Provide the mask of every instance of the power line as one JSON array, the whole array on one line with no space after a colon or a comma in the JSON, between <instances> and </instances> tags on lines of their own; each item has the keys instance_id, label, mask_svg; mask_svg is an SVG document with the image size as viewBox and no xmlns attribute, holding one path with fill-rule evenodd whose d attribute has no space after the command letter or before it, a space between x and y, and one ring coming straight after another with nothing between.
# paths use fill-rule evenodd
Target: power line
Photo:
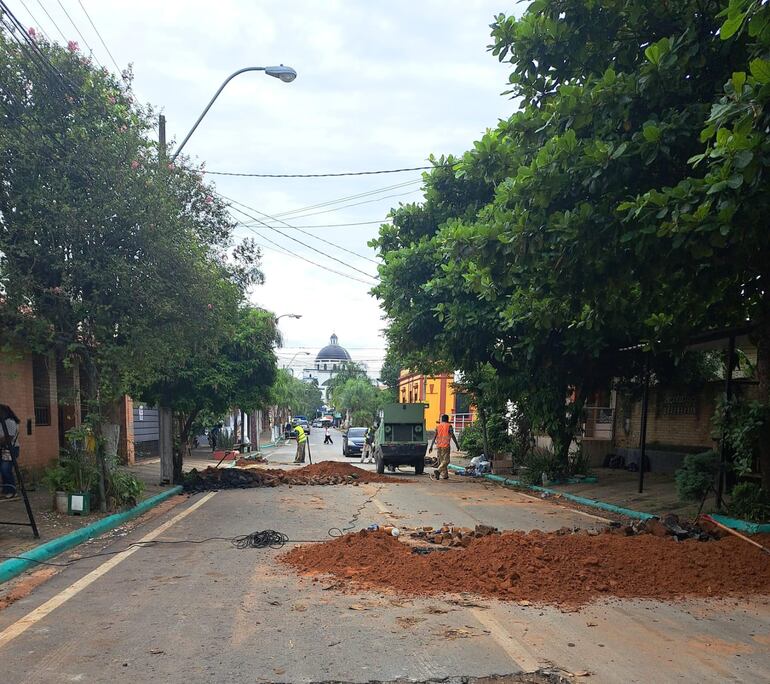
<instances>
[{"instance_id":1,"label":"power line","mask_svg":"<svg viewBox=\"0 0 770 684\"><path fill-rule=\"evenodd\" d=\"M343 277L371 286L372 284L356 277L343 273L313 261L303 256L288 250L278 243L263 235L253 228L248 229L260 238L274 245L278 249L274 249L261 244L263 248L273 251L277 251L309 263L322 269Z\"/></svg>"},{"instance_id":2,"label":"power line","mask_svg":"<svg viewBox=\"0 0 770 684\"><path fill-rule=\"evenodd\" d=\"M330 245L350 254L378 265L378 262L369 257L348 249L342 246L308 232L270 215L255 208L233 199L225 196L220 193L220 196L245 208L252 210L269 219L276 220L287 227L293 229L310 237ZM274 226L267 226L274 230Z\"/></svg>"},{"instance_id":3,"label":"power line","mask_svg":"<svg viewBox=\"0 0 770 684\"><path fill-rule=\"evenodd\" d=\"M376 202L387 199L404 196L420 190L418 189L414 189L403 193L397 193L363 201L323 210L292 217L298 219L306 218L312 216L339 211L348 208Z\"/></svg>"},{"instance_id":4,"label":"power line","mask_svg":"<svg viewBox=\"0 0 770 684\"><path fill-rule=\"evenodd\" d=\"M414 171L429 170L445 167L457 166L461 162L455 162L451 164L444 164L380 170L343 172L279 174L235 172L215 171L207 171L208 174L226 176L268 178L323 178L372 175L389 174Z\"/></svg>"},{"instance_id":5,"label":"power line","mask_svg":"<svg viewBox=\"0 0 770 684\"><path fill-rule=\"evenodd\" d=\"M82 0L78 0L78 2L87 19L92 27L115 67L119 76L125 81L122 75L122 71L108 47L106 43L95 25L88 12L83 4Z\"/></svg>"},{"instance_id":6,"label":"power line","mask_svg":"<svg viewBox=\"0 0 770 684\"><path fill-rule=\"evenodd\" d=\"M392 220L389 216L385 218L377 220L347 223L327 224L320 224L296 226L292 225L295 229L320 228L327 228L348 227L370 225L381 225ZM237 224L245 226L249 224L242 223Z\"/></svg>"},{"instance_id":7,"label":"power line","mask_svg":"<svg viewBox=\"0 0 770 684\"><path fill-rule=\"evenodd\" d=\"M60 0L57 0L57 2L82 41L83 43L90 52L93 58L100 67L104 68L103 66L96 56L94 51L67 10Z\"/></svg>"},{"instance_id":8,"label":"power line","mask_svg":"<svg viewBox=\"0 0 770 684\"><path fill-rule=\"evenodd\" d=\"M36 18L23 0L19 0L21 4L34 23L35 23L41 32L46 38L49 42L53 42L50 38L46 32L42 27L42 24Z\"/></svg>"},{"instance_id":9,"label":"power line","mask_svg":"<svg viewBox=\"0 0 770 684\"><path fill-rule=\"evenodd\" d=\"M312 250L317 253L322 254L326 257L341 264L346 267L370 278L376 282L376 278L370 274L347 263L333 256L323 252L304 242L272 226L240 209L231 205L232 209L254 220L268 228L282 235L287 238ZM217 193L221 197L227 200L227 198Z\"/></svg>"},{"instance_id":10,"label":"power line","mask_svg":"<svg viewBox=\"0 0 770 684\"><path fill-rule=\"evenodd\" d=\"M357 194L345 196L311 205L297 208L276 214L279 217L285 217L294 214L302 213L307 211L362 198L405 187L417 183L421 183L422 179L413 179L413 180L402 182L397 184L374 189Z\"/></svg>"},{"instance_id":11,"label":"power line","mask_svg":"<svg viewBox=\"0 0 770 684\"><path fill-rule=\"evenodd\" d=\"M41 0L37 0L38 4L42 10L51 22L61 37L65 44L69 41L55 21L50 14L46 8Z\"/></svg>"}]
</instances>

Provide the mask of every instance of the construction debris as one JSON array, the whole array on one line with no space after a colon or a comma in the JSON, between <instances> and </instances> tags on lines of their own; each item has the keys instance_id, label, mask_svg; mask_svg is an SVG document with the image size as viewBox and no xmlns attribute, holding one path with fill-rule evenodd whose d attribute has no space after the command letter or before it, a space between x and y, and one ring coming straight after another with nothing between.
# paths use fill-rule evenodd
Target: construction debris
<instances>
[{"instance_id":1,"label":"construction debris","mask_svg":"<svg viewBox=\"0 0 770 684\"><path fill-rule=\"evenodd\" d=\"M311 485L339 485L378 482L387 482L396 483L409 481L405 479L389 477L370 472L345 463L331 462L326 461L292 470L257 468L219 468L209 467L201 471L194 469L185 474L184 489L188 492L199 492L212 490L269 487L284 485L306 486Z\"/></svg>"},{"instance_id":2,"label":"construction debris","mask_svg":"<svg viewBox=\"0 0 770 684\"><path fill-rule=\"evenodd\" d=\"M679 542L675 535L658 536L652 533L624 534L608 528L596 535L580 532L490 532L483 534L459 532L459 545L454 544L454 529L448 546L413 546L427 538L429 532L435 537L444 532L423 529L413 538L401 541L380 531L352 533L322 544L297 546L279 559L302 573L332 575L343 580L340 587L389 589L416 595L444 594L451 590L472 592L485 597L535 604L552 604L571 609L602 597L669 599L688 596L713 597L770 594L770 566L763 552L731 536L704 543L692 538ZM444 553L414 552L414 548L440 548Z\"/></svg>"}]
</instances>

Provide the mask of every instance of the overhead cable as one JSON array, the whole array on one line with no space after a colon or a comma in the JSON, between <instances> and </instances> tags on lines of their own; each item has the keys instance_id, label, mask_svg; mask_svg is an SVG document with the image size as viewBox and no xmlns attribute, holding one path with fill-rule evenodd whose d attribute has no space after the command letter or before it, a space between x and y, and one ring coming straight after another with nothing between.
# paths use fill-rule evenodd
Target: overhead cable
<instances>
[{"instance_id":1,"label":"overhead cable","mask_svg":"<svg viewBox=\"0 0 770 684\"><path fill-rule=\"evenodd\" d=\"M437 168L457 166L460 161L449 164L442 164L427 166L421 166L378 170L339 172L313 173L295 173L291 174L261 173L232 172L222 171L207 171L206 173L214 175L242 177L273 178L327 178L357 176L389 174L414 171L431 170Z\"/></svg>"},{"instance_id":2,"label":"overhead cable","mask_svg":"<svg viewBox=\"0 0 770 684\"><path fill-rule=\"evenodd\" d=\"M67 10L60 0L57 0L57 2L82 41L83 43L89 51L94 60L100 67L104 68L102 64L96 56L94 51Z\"/></svg>"},{"instance_id":3,"label":"overhead cable","mask_svg":"<svg viewBox=\"0 0 770 684\"><path fill-rule=\"evenodd\" d=\"M370 225L381 225L393 220L390 216L385 218L377 220L347 223L327 224L319 224L296 226L292 225L295 229L322 228L327 228L348 227ZM248 225L244 223L239 225Z\"/></svg>"},{"instance_id":4,"label":"overhead cable","mask_svg":"<svg viewBox=\"0 0 770 684\"><path fill-rule=\"evenodd\" d=\"M293 214L297 214L331 205L344 203L349 201L371 196L392 190L400 189L407 186L423 182L420 178L407 181L396 184L373 189L371 190L326 201L315 204L297 208L276 214L280 217L285 217Z\"/></svg>"},{"instance_id":5,"label":"overhead cable","mask_svg":"<svg viewBox=\"0 0 770 684\"><path fill-rule=\"evenodd\" d=\"M378 265L378 262L371 258L337 244L324 238L319 237L300 228L292 225L282 220L247 205L231 198L225 196L219 195L238 205L251 210L269 219L277 221L289 228L297 231L312 238L320 241L357 257ZM268 225L267 227L274 229L274 226Z\"/></svg>"},{"instance_id":6,"label":"overhead cable","mask_svg":"<svg viewBox=\"0 0 770 684\"><path fill-rule=\"evenodd\" d=\"M323 210L299 215L292 218L296 219L300 219L308 217L342 210L348 208L376 202L387 199L404 196L419 191L419 189L415 189L402 193L397 193L363 201Z\"/></svg>"},{"instance_id":7,"label":"overhead cable","mask_svg":"<svg viewBox=\"0 0 770 684\"><path fill-rule=\"evenodd\" d=\"M83 4L82 0L78 0L78 2L87 19L92 27L115 67L119 76L125 81L122 75L122 71L103 38L90 16L88 12Z\"/></svg>"},{"instance_id":8,"label":"overhead cable","mask_svg":"<svg viewBox=\"0 0 770 684\"><path fill-rule=\"evenodd\" d=\"M67 43L67 38L56 22L51 15L41 0L37 0L37 3L48 18L51 22L61 37L65 44Z\"/></svg>"}]
</instances>

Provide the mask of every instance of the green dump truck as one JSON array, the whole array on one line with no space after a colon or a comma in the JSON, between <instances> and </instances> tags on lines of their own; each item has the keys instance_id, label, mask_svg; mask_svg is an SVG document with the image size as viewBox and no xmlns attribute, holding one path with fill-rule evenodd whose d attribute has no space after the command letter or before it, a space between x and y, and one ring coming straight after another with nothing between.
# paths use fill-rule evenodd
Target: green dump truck
<instances>
[{"instance_id":1,"label":"green dump truck","mask_svg":"<svg viewBox=\"0 0 770 684\"><path fill-rule=\"evenodd\" d=\"M426 405L422 403L396 403L387 405L380 411L379 422L375 435L374 454L378 473L383 474L386 466L408 465L415 467L415 474L420 475L424 470L424 460L427 447L424 413Z\"/></svg>"}]
</instances>

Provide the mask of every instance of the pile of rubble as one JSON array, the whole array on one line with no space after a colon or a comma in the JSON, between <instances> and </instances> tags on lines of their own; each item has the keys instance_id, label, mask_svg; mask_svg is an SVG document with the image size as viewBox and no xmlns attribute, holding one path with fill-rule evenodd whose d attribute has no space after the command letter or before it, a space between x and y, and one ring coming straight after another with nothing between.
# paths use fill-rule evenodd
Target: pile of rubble
<instances>
[{"instance_id":1,"label":"pile of rubble","mask_svg":"<svg viewBox=\"0 0 770 684\"><path fill-rule=\"evenodd\" d=\"M466 532L461 528L446 531L418 529L411 534L403 529L400 539L379 530L354 533L320 544L297 546L279 558L303 574L329 574L344 580L344 587L385 589L426 596L456 590L504 600L573 608L603 597L673 599L690 596L707 597L770 595L770 565L764 552L731 535L704 544L691 537L678 542L675 534L636 533L628 535L624 528L549 532L499 532L490 527Z\"/></svg>"},{"instance_id":2,"label":"pile of rubble","mask_svg":"<svg viewBox=\"0 0 770 684\"><path fill-rule=\"evenodd\" d=\"M274 487L282 485L310 486L315 485L357 485L361 483L380 482L403 482L404 480L375 474L345 463L322 462L289 471L280 469L251 468L221 468L209 467L201 471L194 469L186 473L183 486L186 492L199 492L226 489L238 489L264 487Z\"/></svg>"},{"instance_id":3,"label":"pile of rubble","mask_svg":"<svg viewBox=\"0 0 770 684\"><path fill-rule=\"evenodd\" d=\"M466 527L456 527L450 524L446 524L439 528L435 528L431 526L423 526L407 534L411 539L423 541L428 543L445 547L468 547L473 539L500 533L497 529L486 525L476 525L474 529ZM420 547L415 547L416 552Z\"/></svg>"}]
</instances>

